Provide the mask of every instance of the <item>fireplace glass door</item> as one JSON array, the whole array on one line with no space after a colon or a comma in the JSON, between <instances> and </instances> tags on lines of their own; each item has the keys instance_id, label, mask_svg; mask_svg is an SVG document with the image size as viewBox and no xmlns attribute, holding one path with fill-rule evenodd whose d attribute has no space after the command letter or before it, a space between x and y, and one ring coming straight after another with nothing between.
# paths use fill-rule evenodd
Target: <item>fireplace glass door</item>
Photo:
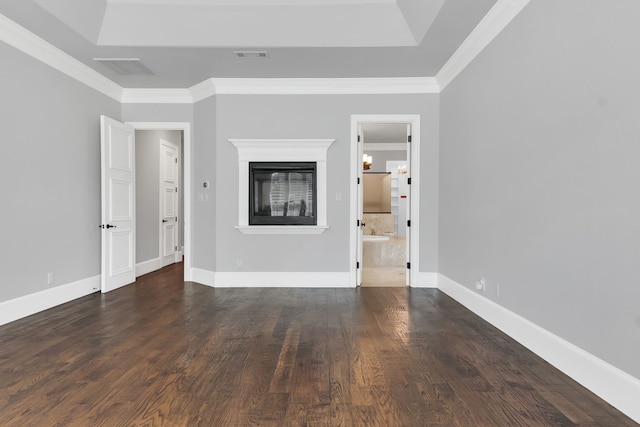
<instances>
[{"instance_id":1,"label":"fireplace glass door","mask_svg":"<svg viewBox=\"0 0 640 427\"><path fill-rule=\"evenodd\" d=\"M250 177L249 225L317 225L316 208L316 162L249 162L249 169Z\"/></svg>"}]
</instances>

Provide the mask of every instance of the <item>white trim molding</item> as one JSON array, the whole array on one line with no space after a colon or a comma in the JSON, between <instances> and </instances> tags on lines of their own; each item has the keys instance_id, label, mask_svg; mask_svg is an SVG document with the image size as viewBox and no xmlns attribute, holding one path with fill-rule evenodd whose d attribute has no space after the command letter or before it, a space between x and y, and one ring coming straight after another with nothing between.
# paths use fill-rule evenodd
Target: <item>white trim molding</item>
<instances>
[{"instance_id":1,"label":"white trim molding","mask_svg":"<svg viewBox=\"0 0 640 427\"><path fill-rule=\"evenodd\" d=\"M184 202L183 200L184 240L183 252L184 260L184 280L188 281L192 280L192 273L191 264L193 257L191 231L191 214L192 206L191 202L192 194L191 190L192 188L191 170L192 166L192 147L191 122L126 122L136 130L178 130L183 131L183 141L181 155L183 159L183 178L183 192Z\"/></svg>"},{"instance_id":2,"label":"white trim molding","mask_svg":"<svg viewBox=\"0 0 640 427\"><path fill-rule=\"evenodd\" d=\"M0 40L34 58L44 63L78 81L118 101L121 101L122 88L117 84L98 72L16 23L0 13Z\"/></svg>"},{"instance_id":3,"label":"white trim molding","mask_svg":"<svg viewBox=\"0 0 640 427\"><path fill-rule=\"evenodd\" d=\"M160 104L190 104L194 102L194 98L189 89L159 88L126 88L122 90L122 95L120 101L125 104L145 104L149 103Z\"/></svg>"},{"instance_id":4,"label":"white trim molding","mask_svg":"<svg viewBox=\"0 0 640 427\"><path fill-rule=\"evenodd\" d=\"M99 275L83 279L20 297L11 300L0 302L0 325L6 324L68 302L95 292L99 292L100 288L100 274Z\"/></svg>"},{"instance_id":5,"label":"white trim molding","mask_svg":"<svg viewBox=\"0 0 640 427\"><path fill-rule=\"evenodd\" d=\"M302 95L347 94L412 94L439 93L440 88L435 78L431 77L400 77L396 78L210 78L187 89L158 88L148 89L140 88L122 89L122 103L195 103L215 95Z\"/></svg>"},{"instance_id":6,"label":"white trim molding","mask_svg":"<svg viewBox=\"0 0 640 427\"><path fill-rule=\"evenodd\" d=\"M301 225L293 226L282 225L260 226L252 226L249 225L245 226L236 226L234 227L244 234L317 234L321 234L329 228L328 226L299 226Z\"/></svg>"},{"instance_id":7,"label":"white trim molding","mask_svg":"<svg viewBox=\"0 0 640 427\"><path fill-rule=\"evenodd\" d=\"M245 234L320 234L328 228L327 221L327 154L329 147L336 139L228 139L238 149L238 183L239 187L238 202L238 225L236 229ZM284 162L288 161L305 162L316 162L317 210L317 226L268 226L264 225L256 226L249 225L249 162Z\"/></svg>"},{"instance_id":8,"label":"white trim molding","mask_svg":"<svg viewBox=\"0 0 640 427\"><path fill-rule=\"evenodd\" d=\"M195 103L215 95L216 93L216 88L213 79L208 79L195 85L188 89L192 97L193 103Z\"/></svg>"},{"instance_id":9,"label":"white trim molding","mask_svg":"<svg viewBox=\"0 0 640 427\"><path fill-rule=\"evenodd\" d=\"M136 277L138 277L160 269L162 269L161 258L157 258L142 262L136 264Z\"/></svg>"},{"instance_id":10,"label":"white trim molding","mask_svg":"<svg viewBox=\"0 0 640 427\"><path fill-rule=\"evenodd\" d=\"M293 95L326 94L405 94L428 93L439 93L440 89L437 80L432 77L400 77L396 78L217 78L211 79L214 87L216 94L289 94Z\"/></svg>"},{"instance_id":11,"label":"white trim molding","mask_svg":"<svg viewBox=\"0 0 640 427\"><path fill-rule=\"evenodd\" d=\"M357 251L358 228L357 224L359 207L358 202L358 190L357 185L358 171L361 166L361 158L358 152L358 129L361 124L370 123L400 123L411 124L412 141L410 145L410 175L412 182L410 189L410 215L411 223L409 239L409 262L415 266L419 265L420 194L420 172L421 128L420 123L422 117L418 114L351 114L350 157L350 217L349 240L350 244L349 257L350 272L354 286L357 281L357 271L356 264L358 256ZM418 268L408 269L410 287L419 282Z\"/></svg>"},{"instance_id":12,"label":"white trim molding","mask_svg":"<svg viewBox=\"0 0 640 427\"><path fill-rule=\"evenodd\" d=\"M350 280L350 276L348 272L219 272L199 271L194 277L194 281L208 286L222 288L254 288L258 287L289 288L349 288L354 287Z\"/></svg>"},{"instance_id":13,"label":"white trim molding","mask_svg":"<svg viewBox=\"0 0 640 427\"><path fill-rule=\"evenodd\" d=\"M443 275L438 276L438 288L473 312L499 329L579 383L637 422L640 422L640 380L624 372L599 358L496 303Z\"/></svg>"},{"instance_id":14,"label":"white trim molding","mask_svg":"<svg viewBox=\"0 0 640 427\"><path fill-rule=\"evenodd\" d=\"M417 280L413 283L411 283L411 287L418 288L438 288L438 279L439 275L435 272L418 272L417 276Z\"/></svg>"},{"instance_id":15,"label":"white trim molding","mask_svg":"<svg viewBox=\"0 0 640 427\"><path fill-rule=\"evenodd\" d=\"M508 26L511 22L528 4L531 0L498 0L487 14L454 53L439 71L436 76L440 91L444 90L495 38L503 30Z\"/></svg>"}]
</instances>

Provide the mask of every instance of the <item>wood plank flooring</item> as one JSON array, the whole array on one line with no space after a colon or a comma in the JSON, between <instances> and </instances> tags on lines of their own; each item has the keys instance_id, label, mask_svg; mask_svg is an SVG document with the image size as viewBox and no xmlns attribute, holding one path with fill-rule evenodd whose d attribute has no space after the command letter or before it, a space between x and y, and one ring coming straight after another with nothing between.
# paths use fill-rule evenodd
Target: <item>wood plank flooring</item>
<instances>
[{"instance_id":1,"label":"wood plank flooring","mask_svg":"<svg viewBox=\"0 0 640 427\"><path fill-rule=\"evenodd\" d=\"M0 426L497 426L627 426L638 425L437 290L398 288L334 289L216 289L182 281L181 263L139 278L137 284L104 295L95 294L0 327Z\"/></svg>"}]
</instances>

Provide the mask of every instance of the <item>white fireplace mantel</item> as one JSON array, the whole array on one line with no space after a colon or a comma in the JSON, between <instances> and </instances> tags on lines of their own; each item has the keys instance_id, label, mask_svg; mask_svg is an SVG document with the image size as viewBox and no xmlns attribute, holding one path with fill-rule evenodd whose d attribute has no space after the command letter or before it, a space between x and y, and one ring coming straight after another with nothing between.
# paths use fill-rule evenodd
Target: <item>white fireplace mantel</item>
<instances>
[{"instance_id":1,"label":"white fireplace mantel","mask_svg":"<svg viewBox=\"0 0 640 427\"><path fill-rule=\"evenodd\" d=\"M238 224L235 228L245 234L320 234L329 228L327 221L327 156L328 148L336 139L228 139L238 151L239 174L238 178L239 188L239 212ZM249 225L249 162L316 162L317 194L317 225L311 226L283 225Z\"/></svg>"}]
</instances>

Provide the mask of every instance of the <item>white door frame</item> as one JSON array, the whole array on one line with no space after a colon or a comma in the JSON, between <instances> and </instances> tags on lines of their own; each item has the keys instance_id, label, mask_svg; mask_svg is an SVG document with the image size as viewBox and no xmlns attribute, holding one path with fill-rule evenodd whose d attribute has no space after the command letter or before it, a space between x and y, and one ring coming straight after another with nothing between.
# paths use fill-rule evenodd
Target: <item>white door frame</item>
<instances>
[{"instance_id":1,"label":"white door frame","mask_svg":"<svg viewBox=\"0 0 640 427\"><path fill-rule=\"evenodd\" d=\"M360 125L367 123L407 123L411 124L412 141L410 145L410 174L411 179L410 192L410 213L411 225L409 229L410 247L409 261L411 265L409 272L409 283L413 286L418 285L419 261L419 210L420 202L419 198L420 192L420 149L421 135L419 114L353 114L351 120L350 155L351 159L350 176L351 181L350 186L350 269L351 283L357 286L357 270L356 266L357 258L358 232L357 228L358 212L358 189L357 184L358 172L362 167L362 154L358 155L358 147L357 138Z\"/></svg>"},{"instance_id":2,"label":"white door frame","mask_svg":"<svg viewBox=\"0 0 640 427\"><path fill-rule=\"evenodd\" d=\"M183 132L183 141L181 154L183 157L183 189L184 203L183 207L184 235L184 281L192 281L192 270L191 265L193 257L191 242L191 188L192 184L191 179L191 154L192 150L191 127L191 123L187 122L125 122L137 130L177 130Z\"/></svg>"}]
</instances>

